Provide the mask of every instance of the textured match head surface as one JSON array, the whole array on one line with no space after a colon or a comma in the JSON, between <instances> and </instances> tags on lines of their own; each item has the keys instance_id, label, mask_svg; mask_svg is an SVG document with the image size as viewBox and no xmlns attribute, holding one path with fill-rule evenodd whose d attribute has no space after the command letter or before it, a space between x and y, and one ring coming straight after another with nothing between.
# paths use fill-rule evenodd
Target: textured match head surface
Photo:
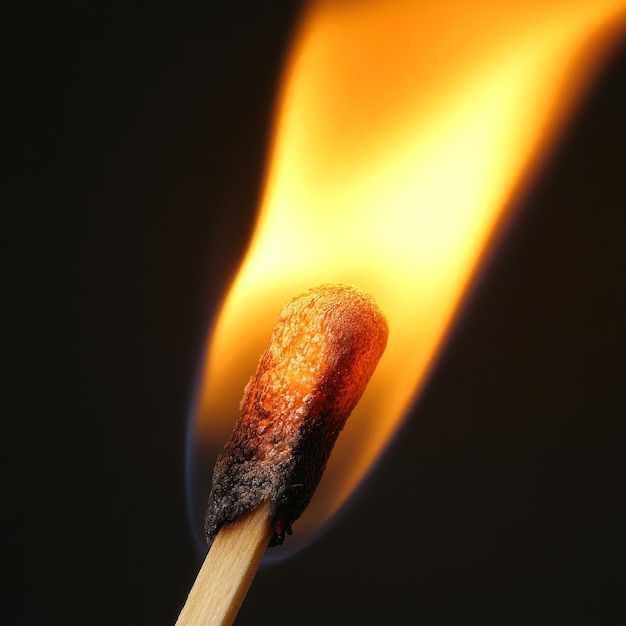
<instances>
[{"instance_id":1,"label":"textured match head surface","mask_svg":"<svg viewBox=\"0 0 626 626\"><path fill-rule=\"evenodd\" d=\"M309 502L320 479L334 443L348 416L359 400L386 346L388 327L384 316L371 297L352 285L335 284L319 286L287 302L281 311L267 347L260 360L256 371L246 387L234 431L217 461L204 529L210 546L221 525L233 521L265 499L271 499L274 505L274 535L271 545L279 544Z\"/></svg>"}]
</instances>

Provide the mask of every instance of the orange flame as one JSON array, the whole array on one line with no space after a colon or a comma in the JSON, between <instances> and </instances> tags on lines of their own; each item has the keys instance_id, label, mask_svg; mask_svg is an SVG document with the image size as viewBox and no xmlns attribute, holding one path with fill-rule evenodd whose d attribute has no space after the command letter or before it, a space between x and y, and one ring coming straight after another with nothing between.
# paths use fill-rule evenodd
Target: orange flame
<instances>
[{"instance_id":1,"label":"orange flame","mask_svg":"<svg viewBox=\"0 0 626 626\"><path fill-rule=\"evenodd\" d=\"M302 539L321 527L344 503L382 452L419 393L469 285L514 200L539 163L626 18L626 2L607 0L544 0L510 3L447 1L359 0L321 0L311 3L300 26L284 80L262 204L253 240L216 322L207 354L195 423L196 446L218 450L231 432L241 393L269 337L282 303L318 283L350 282L371 293L389 319L389 345L366 392L340 436L316 496L294 531Z\"/></svg>"}]
</instances>

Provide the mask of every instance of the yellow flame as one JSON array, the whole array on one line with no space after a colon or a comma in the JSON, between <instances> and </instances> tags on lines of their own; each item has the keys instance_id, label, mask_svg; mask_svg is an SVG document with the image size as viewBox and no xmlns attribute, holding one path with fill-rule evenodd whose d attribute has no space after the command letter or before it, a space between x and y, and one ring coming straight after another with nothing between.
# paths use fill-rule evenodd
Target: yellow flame
<instances>
[{"instance_id":1,"label":"yellow flame","mask_svg":"<svg viewBox=\"0 0 626 626\"><path fill-rule=\"evenodd\" d=\"M321 486L295 531L308 535L336 512L380 454L418 394L477 267L513 199L536 166L622 23L626 12L624 1L581 0L508 2L478 1L318 0L306 11L290 58L282 90L263 200L253 241L219 315L210 343L197 415L197 437L220 447L229 435L243 389L267 341L283 302L320 282L350 282L371 293L388 317L390 332L387 349L364 396L338 440Z\"/></svg>"}]
</instances>

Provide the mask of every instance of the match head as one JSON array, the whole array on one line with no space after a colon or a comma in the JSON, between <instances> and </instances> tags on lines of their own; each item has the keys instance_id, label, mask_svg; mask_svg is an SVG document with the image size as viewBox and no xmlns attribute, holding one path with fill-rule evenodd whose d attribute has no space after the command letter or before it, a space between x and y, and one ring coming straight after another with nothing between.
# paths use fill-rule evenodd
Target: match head
<instances>
[{"instance_id":1,"label":"match head","mask_svg":"<svg viewBox=\"0 0 626 626\"><path fill-rule=\"evenodd\" d=\"M273 507L271 546L282 543L285 533L291 533L291 525L306 508L322 475L334 443L346 420L360 398L386 346L388 331L386 319L371 297L352 285L334 284L316 287L286 303L281 311L267 347L260 360L256 371L245 388L235 428L216 464L205 522L205 531L209 547L222 525L235 521L245 512L255 508L264 500L271 500Z\"/></svg>"}]
</instances>

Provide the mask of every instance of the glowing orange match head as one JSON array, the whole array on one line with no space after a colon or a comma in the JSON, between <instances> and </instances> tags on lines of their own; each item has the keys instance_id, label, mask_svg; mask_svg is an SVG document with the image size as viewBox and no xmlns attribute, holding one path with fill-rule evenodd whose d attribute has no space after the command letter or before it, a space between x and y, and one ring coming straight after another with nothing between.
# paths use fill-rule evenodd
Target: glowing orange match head
<instances>
[{"instance_id":1,"label":"glowing orange match head","mask_svg":"<svg viewBox=\"0 0 626 626\"><path fill-rule=\"evenodd\" d=\"M291 300L283 307L267 348L261 359L256 373L248 384L240 407L243 414L264 427L268 418L274 426L283 418L294 424L316 412L332 408L332 416L340 429L362 394L385 347L388 333L386 320L370 296L350 285L323 285Z\"/></svg>"},{"instance_id":2,"label":"glowing orange match head","mask_svg":"<svg viewBox=\"0 0 626 626\"><path fill-rule=\"evenodd\" d=\"M255 373L246 387L240 408L241 412L233 433L216 464L205 528L209 544L223 524L234 520L266 499L271 498L275 506L273 543L279 543L308 503L319 481L335 441L347 418L361 396L386 346L388 331L386 319L371 297L351 285L321 285L286 303Z\"/></svg>"}]
</instances>

